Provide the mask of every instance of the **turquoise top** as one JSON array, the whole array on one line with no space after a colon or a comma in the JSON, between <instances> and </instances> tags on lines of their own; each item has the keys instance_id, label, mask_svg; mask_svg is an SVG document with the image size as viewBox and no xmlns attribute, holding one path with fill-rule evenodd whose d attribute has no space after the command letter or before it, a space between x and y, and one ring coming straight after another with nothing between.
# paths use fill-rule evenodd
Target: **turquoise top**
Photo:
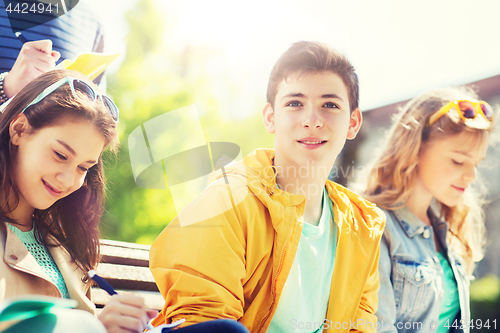
<instances>
[{"instance_id":1,"label":"turquoise top","mask_svg":"<svg viewBox=\"0 0 500 333\"><path fill-rule=\"evenodd\" d=\"M21 241L36 260L45 272L56 285L60 291L63 297L69 299L69 294L64 280L58 268L46 246L44 244L40 244L36 239L34 233L34 227L30 231L24 232L20 230L16 227L8 223L7 224L13 232Z\"/></svg>"},{"instance_id":2,"label":"turquoise top","mask_svg":"<svg viewBox=\"0 0 500 333\"><path fill-rule=\"evenodd\" d=\"M322 325L325 320L330 293L332 275L334 266L337 238L337 227L333 219L332 202L325 187L323 195L322 211L318 226L304 223L296 254L282 293L277 308L267 332L308 332L322 332Z\"/></svg>"},{"instance_id":3,"label":"turquoise top","mask_svg":"<svg viewBox=\"0 0 500 333\"><path fill-rule=\"evenodd\" d=\"M441 305L441 309L439 317L439 324L437 333L446 333L450 332L450 328L455 320L460 309L460 304L457 283L453 271L442 250L436 254L443 269L443 284L444 294Z\"/></svg>"}]
</instances>

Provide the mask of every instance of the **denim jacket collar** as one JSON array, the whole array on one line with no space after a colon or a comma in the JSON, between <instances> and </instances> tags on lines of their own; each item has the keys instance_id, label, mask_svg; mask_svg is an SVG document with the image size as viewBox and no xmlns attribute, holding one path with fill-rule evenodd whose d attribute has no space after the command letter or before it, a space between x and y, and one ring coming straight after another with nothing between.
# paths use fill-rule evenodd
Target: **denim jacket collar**
<instances>
[{"instance_id":1,"label":"denim jacket collar","mask_svg":"<svg viewBox=\"0 0 500 333\"><path fill-rule=\"evenodd\" d=\"M398 221L401 225L403 230L404 230L408 237L412 238L416 235L422 234L425 230L426 225L412 213L410 209L406 206L401 208L393 211Z\"/></svg>"},{"instance_id":2,"label":"denim jacket collar","mask_svg":"<svg viewBox=\"0 0 500 333\"><path fill-rule=\"evenodd\" d=\"M447 235L449 227L449 224L445 221L441 219L435 214L434 210L430 207L429 210L429 214L431 222L432 225L435 233L436 233L437 237L440 241L441 246L443 250L447 253L448 253L447 239Z\"/></svg>"},{"instance_id":3,"label":"denim jacket collar","mask_svg":"<svg viewBox=\"0 0 500 333\"><path fill-rule=\"evenodd\" d=\"M393 211L398 221L401 225L408 237L412 238L416 235L419 235L425 232L425 230L429 227L425 224L406 206L401 208ZM446 236L448 229L448 224L437 216L431 206L427 211L432 225L436 233L444 248L446 248Z\"/></svg>"}]
</instances>

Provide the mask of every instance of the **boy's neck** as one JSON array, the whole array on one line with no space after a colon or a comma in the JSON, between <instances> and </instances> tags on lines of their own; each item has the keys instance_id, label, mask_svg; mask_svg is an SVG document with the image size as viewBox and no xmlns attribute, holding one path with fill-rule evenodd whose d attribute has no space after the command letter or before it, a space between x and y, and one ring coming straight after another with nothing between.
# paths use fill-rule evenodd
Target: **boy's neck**
<instances>
[{"instance_id":1,"label":"boy's neck","mask_svg":"<svg viewBox=\"0 0 500 333\"><path fill-rule=\"evenodd\" d=\"M276 183L281 190L297 195L301 195L305 196L304 221L313 225L318 225L322 210L322 205L323 193L328 176L328 172L321 172L322 168L311 169L316 167L305 168L305 166L299 167L296 173L290 172L290 168L285 167L275 164L277 171Z\"/></svg>"}]
</instances>

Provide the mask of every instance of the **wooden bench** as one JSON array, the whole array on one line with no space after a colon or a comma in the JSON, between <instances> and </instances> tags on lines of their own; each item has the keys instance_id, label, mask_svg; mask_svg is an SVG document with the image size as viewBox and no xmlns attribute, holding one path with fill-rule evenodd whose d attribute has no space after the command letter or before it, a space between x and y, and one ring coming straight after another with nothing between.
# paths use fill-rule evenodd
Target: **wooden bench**
<instances>
[{"instance_id":1,"label":"wooden bench","mask_svg":"<svg viewBox=\"0 0 500 333\"><path fill-rule=\"evenodd\" d=\"M118 293L130 293L144 297L146 306L152 309L161 310L164 305L164 300L157 287L149 268L149 252L150 246L124 242L101 239L101 251L102 259L96 270L98 275L102 277L114 287ZM106 292L96 286L92 288L92 300L96 305L98 315L110 297Z\"/></svg>"}]
</instances>

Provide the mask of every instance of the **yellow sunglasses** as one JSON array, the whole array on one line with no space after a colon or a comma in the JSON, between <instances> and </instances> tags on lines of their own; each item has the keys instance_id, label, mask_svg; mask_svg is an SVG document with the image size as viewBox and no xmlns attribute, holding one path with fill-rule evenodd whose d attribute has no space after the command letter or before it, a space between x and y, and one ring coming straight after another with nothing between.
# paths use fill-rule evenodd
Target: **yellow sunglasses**
<instances>
[{"instance_id":1,"label":"yellow sunglasses","mask_svg":"<svg viewBox=\"0 0 500 333\"><path fill-rule=\"evenodd\" d=\"M487 121L493 121L493 111L490 105L484 101L472 102L468 100L457 100L448 103L441 108L430 117L428 122L428 126L430 126L436 122L440 118L451 110L455 110L464 122L465 123L470 120L474 120L479 114L483 116Z\"/></svg>"}]
</instances>

